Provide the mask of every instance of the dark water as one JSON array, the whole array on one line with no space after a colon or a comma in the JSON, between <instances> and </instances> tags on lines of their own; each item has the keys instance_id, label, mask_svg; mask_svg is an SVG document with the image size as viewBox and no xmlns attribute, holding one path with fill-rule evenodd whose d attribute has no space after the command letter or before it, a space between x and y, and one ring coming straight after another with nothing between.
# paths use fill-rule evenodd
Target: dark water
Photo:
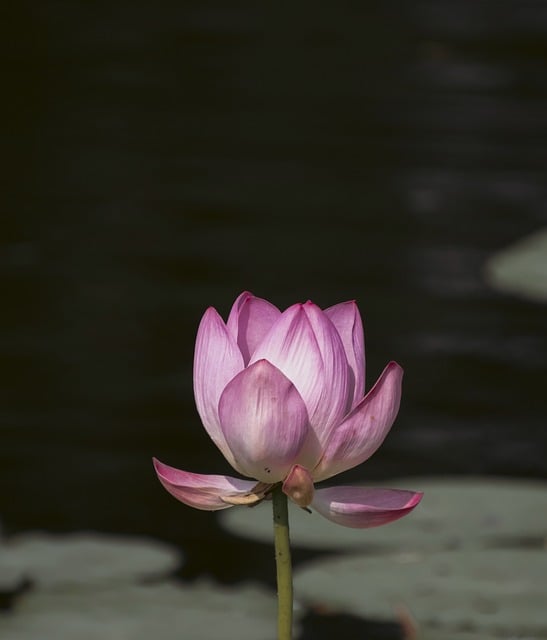
<instances>
[{"instance_id":1,"label":"dark water","mask_svg":"<svg viewBox=\"0 0 547 640\"><path fill-rule=\"evenodd\" d=\"M547 7L544 2L444 1L277 5L247 2L145 2L77 3L45 1L21 3L7 21L6 116L3 234L0 254L2 390L0 433L0 517L8 533L32 527L53 530L89 529L149 534L180 543L189 555L185 576L211 573L224 580L267 575L272 551L257 544L245 547L217 531L214 516L177 505L159 486L150 467L152 454L175 466L203 472L230 472L202 429L193 404L191 370L195 330L205 308L211 304L226 314L235 296L245 288L282 306L310 298L325 307L348 298L358 299L366 325L369 386L389 359L397 359L406 369L403 408L389 440L370 462L345 476L344 481L436 474L490 474L547 477L545 412L547 330L546 307L491 291L481 276L484 262L494 251L547 223Z\"/></svg>"}]
</instances>

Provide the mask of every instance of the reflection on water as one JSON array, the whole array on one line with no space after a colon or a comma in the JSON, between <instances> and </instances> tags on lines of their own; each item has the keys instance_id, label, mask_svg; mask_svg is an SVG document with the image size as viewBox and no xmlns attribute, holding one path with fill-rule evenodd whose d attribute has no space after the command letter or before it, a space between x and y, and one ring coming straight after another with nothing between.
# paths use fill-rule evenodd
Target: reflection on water
<instances>
[{"instance_id":1,"label":"reflection on water","mask_svg":"<svg viewBox=\"0 0 547 640\"><path fill-rule=\"evenodd\" d=\"M378 3L367 12L360 7L300 5L287 16L280 7L165 2L162 8L120 0L107 6L43 2L17 17L11 37L12 57L8 185L8 212L0 255L0 275L4 292L1 349L3 359L0 482L9 498L0 509L6 528L93 529L147 533L177 541L195 551L193 572L214 571L226 578L253 570L231 559L210 550L218 535L213 516L177 506L158 486L149 460L153 454L175 466L212 472L229 471L200 426L193 403L191 377L193 342L200 316L209 304L226 313L230 303L243 288L283 305L309 298L324 306L356 297L366 322L370 383L390 357L406 367L404 405L395 429L377 457L347 476L361 479L413 474L476 473L545 477L545 307L491 292L482 279L483 262L497 249L543 225L546 219L547 55L541 44L547 30L547 12L538 4L484 2L466 7L456 2Z\"/></svg>"}]
</instances>

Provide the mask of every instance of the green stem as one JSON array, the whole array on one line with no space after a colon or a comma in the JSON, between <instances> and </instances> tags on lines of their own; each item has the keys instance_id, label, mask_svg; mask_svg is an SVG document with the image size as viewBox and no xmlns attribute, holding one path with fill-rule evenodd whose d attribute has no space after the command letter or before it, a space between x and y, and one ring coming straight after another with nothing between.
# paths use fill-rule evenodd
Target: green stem
<instances>
[{"instance_id":1,"label":"green stem","mask_svg":"<svg viewBox=\"0 0 547 640\"><path fill-rule=\"evenodd\" d=\"M281 486L277 486L272 493L273 503L274 537L277 574L278 614L278 640L291 640L292 636L293 598L292 571L289 532L287 497L283 492Z\"/></svg>"}]
</instances>

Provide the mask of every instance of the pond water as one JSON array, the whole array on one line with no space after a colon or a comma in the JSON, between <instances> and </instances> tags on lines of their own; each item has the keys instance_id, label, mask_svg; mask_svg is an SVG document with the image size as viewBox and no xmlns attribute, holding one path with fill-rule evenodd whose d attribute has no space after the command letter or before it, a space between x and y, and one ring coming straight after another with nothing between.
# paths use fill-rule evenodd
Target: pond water
<instances>
[{"instance_id":1,"label":"pond water","mask_svg":"<svg viewBox=\"0 0 547 640\"><path fill-rule=\"evenodd\" d=\"M324 306L355 297L365 320L369 387L390 358L403 364L406 374L401 414L387 442L371 461L344 476L344 482L418 475L476 474L546 478L546 305L492 290L484 279L484 263L498 250L547 224L547 49L547 11L543 3L430 1L357 4L300 3L290 8L246 2L77 3L45 1L19 5L7 38L12 63L8 74L6 202L0 257L0 279L4 293L1 340L3 401L0 428L0 518L6 532L92 530L149 535L182 545L187 558L184 577L210 575L227 582L253 577L270 580L271 550L221 533L213 514L197 512L174 502L159 486L152 469L151 456L192 471L229 473L228 466L202 429L192 400L192 362L195 333L202 313L210 304L226 315L234 298L246 288L282 307L309 298Z\"/></svg>"}]
</instances>

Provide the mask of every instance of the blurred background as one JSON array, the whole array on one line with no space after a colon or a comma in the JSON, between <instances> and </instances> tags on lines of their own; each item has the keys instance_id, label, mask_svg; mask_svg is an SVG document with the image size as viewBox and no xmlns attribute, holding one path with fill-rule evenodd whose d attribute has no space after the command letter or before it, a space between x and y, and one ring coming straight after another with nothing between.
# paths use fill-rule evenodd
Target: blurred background
<instances>
[{"instance_id":1,"label":"blurred background","mask_svg":"<svg viewBox=\"0 0 547 640\"><path fill-rule=\"evenodd\" d=\"M207 575L227 584L253 578L272 584L271 548L221 533L214 515L179 506L159 485L150 464L153 455L174 466L205 473L231 471L200 425L192 393L193 346L198 323L207 305L215 306L225 318L234 299L245 288L283 308L309 298L323 307L356 298L364 318L369 388L390 358L402 363L406 373L401 413L383 448L368 463L344 476L343 481L383 480L401 476L490 475L533 478L547 477L545 410L547 328L544 303L493 288L485 276L487 262L499 251L547 225L547 5L541 1L443 0L280 4L239 1L81 2L27 0L12 7L5 23L3 214L0 255L2 392L0 434L0 519L7 536L30 529L63 532L81 530L148 535L182 546L187 559L180 575L188 580Z\"/></svg>"}]
</instances>

